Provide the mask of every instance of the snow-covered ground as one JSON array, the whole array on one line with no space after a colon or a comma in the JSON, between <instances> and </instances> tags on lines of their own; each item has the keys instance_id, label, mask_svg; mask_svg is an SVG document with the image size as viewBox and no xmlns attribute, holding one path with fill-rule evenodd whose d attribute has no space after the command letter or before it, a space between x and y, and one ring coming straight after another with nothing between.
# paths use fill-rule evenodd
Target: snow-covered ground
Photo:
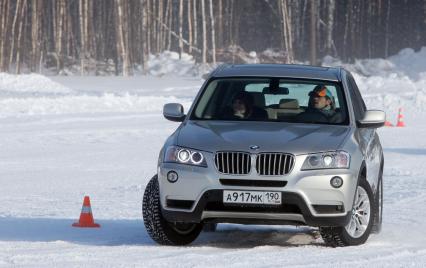
<instances>
[{"instance_id":1,"label":"snow-covered ground","mask_svg":"<svg viewBox=\"0 0 426 268\"><path fill-rule=\"evenodd\" d=\"M426 238L424 230L426 197L426 111L423 107L426 103L426 76L417 64L418 72L409 74L400 66L390 70L382 68L382 73L369 74L358 72L356 78L369 107L386 109L393 124L396 120L396 109L403 105L406 128L383 128L379 130L385 154L384 189L384 229L379 235L372 235L365 245L345 248L328 248L323 246L321 238L315 239L312 235L313 228L285 226L251 226L222 224L216 233L204 233L189 247L164 247L156 245L148 236L144 228L141 215L141 200L145 185L155 172L158 152L164 141L178 125L164 119L161 114L162 105L167 102L182 102L188 107L203 81L198 78L165 76L161 77L47 77L36 75L16 76L0 73L0 267L21 266L39 267L43 266L140 267L221 267L225 266L248 267L292 266L301 267L424 267L426 263ZM95 220L103 226L99 229L75 229L70 225L78 219L84 195L90 195Z\"/></svg>"}]
</instances>

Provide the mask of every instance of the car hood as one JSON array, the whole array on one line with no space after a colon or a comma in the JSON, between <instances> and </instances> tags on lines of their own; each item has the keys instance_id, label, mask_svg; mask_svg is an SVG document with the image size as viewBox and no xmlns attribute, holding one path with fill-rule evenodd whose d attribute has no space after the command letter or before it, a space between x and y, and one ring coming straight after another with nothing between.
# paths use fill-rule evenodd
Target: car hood
<instances>
[{"instance_id":1,"label":"car hood","mask_svg":"<svg viewBox=\"0 0 426 268\"><path fill-rule=\"evenodd\" d=\"M206 151L213 152L225 150L238 151L251 151L249 146L256 145L260 148L255 152L284 152L296 154L303 154L313 152L318 152L332 150L337 150L348 134L350 130L349 126L324 125L316 124L297 124L277 122L255 122L209 121L187 121L182 124L178 134L177 145L190 148Z\"/></svg>"}]
</instances>

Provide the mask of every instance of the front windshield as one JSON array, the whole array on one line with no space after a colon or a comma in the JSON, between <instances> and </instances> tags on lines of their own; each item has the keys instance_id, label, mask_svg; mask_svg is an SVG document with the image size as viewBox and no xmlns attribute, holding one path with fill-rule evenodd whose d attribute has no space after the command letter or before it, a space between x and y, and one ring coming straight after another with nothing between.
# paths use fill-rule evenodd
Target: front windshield
<instances>
[{"instance_id":1,"label":"front windshield","mask_svg":"<svg viewBox=\"0 0 426 268\"><path fill-rule=\"evenodd\" d=\"M348 125L348 120L347 109L344 94L339 83L328 81L305 80L293 79L265 78L224 78L210 81L206 88L197 102L192 114L191 119L195 120L258 121L271 121L301 123L336 124Z\"/></svg>"}]
</instances>

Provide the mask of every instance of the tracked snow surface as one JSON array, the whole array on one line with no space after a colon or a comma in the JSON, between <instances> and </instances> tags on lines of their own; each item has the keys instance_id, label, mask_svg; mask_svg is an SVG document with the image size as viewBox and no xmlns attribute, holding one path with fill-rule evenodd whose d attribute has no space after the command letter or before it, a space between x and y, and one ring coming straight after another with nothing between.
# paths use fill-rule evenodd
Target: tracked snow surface
<instances>
[{"instance_id":1,"label":"tracked snow surface","mask_svg":"<svg viewBox=\"0 0 426 268\"><path fill-rule=\"evenodd\" d=\"M286 226L253 226L220 224L216 233L203 233L191 246L179 247L158 246L147 235L141 218L141 201L145 185L155 172L158 153L166 137L172 133L178 125L163 118L160 110L165 102L181 102L188 109L202 82L199 78L168 75L124 78L120 77L47 77L33 74L18 76L0 73L0 267L197 267L387 267L424 267L426 263L426 238L425 234L426 210L426 49L419 52L406 50L388 59L360 61L347 67L356 72L355 76L369 107L384 109L389 115L388 120L395 124L397 108L404 107L405 128L383 128L379 131L385 154L384 187L384 220L382 233L371 236L364 246L341 248L325 248L321 239L313 236L314 228ZM78 229L70 226L78 219L84 195L90 195L95 220L102 225L100 229ZM335 60L328 58L326 64L337 64Z\"/></svg>"}]
</instances>

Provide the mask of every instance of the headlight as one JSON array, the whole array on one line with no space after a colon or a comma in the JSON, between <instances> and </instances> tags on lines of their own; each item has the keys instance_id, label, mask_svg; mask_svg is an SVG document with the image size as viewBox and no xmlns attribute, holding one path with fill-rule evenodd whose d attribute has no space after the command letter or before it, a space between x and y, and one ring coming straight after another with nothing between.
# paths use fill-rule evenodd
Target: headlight
<instances>
[{"instance_id":1,"label":"headlight","mask_svg":"<svg viewBox=\"0 0 426 268\"><path fill-rule=\"evenodd\" d=\"M345 169L349 168L350 164L350 156L347 152L341 151L335 151L333 152L328 152L312 154L309 154L303 164L301 170L329 169Z\"/></svg>"},{"instance_id":2,"label":"headlight","mask_svg":"<svg viewBox=\"0 0 426 268\"><path fill-rule=\"evenodd\" d=\"M207 164L205 159L202 153L198 151L190 149L175 146L171 146L167 148L164 158L164 162L171 162L198 166L207 167Z\"/></svg>"}]
</instances>

